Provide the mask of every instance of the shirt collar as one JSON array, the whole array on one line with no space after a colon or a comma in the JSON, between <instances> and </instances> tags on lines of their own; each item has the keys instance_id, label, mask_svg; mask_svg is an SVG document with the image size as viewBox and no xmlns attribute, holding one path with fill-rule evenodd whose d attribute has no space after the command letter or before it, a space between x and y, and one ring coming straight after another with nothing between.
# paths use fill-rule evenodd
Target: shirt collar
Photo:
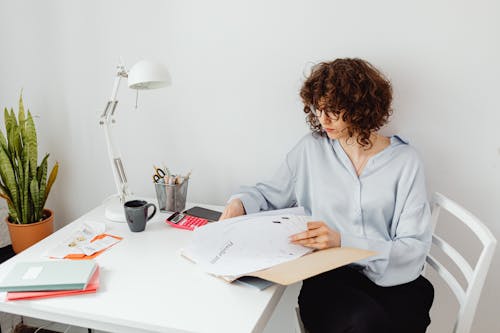
<instances>
[{"instance_id":1,"label":"shirt collar","mask_svg":"<svg viewBox=\"0 0 500 333\"><path fill-rule=\"evenodd\" d=\"M370 158L361 176L367 173L376 161L377 164L381 163L390 156L392 151L394 147L404 144L404 145L408 144L408 140L404 139L397 135L390 136L390 145ZM346 169L350 172L352 176L358 178L351 161L340 144L339 140L335 139L328 138L329 141L334 150L335 153L339 158Z\"/></svg>"}]
</instances>

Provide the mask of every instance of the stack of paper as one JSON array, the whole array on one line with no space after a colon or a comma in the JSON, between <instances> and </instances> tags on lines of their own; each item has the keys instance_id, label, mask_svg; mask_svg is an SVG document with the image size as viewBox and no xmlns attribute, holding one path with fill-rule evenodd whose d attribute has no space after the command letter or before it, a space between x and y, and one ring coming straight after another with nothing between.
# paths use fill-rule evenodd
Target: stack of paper
<instances>
[{"instance_id":1,"label":"stack of paper","mask_svg":"<svg viewBox=\"0 0 500 333\"><path fill-rule=\"evenodd\" d=\"M10 295L7 299L14 299L40 297L57 296L75 293L92 292L97 289L98 279L98 267L95 261L91 260L79 261L62 260L58 261L51 261L23 262L17 262L0 282L0 291L8 291ZM23 292L20 294L15 294L18 292Z\"/></svg>"},{"instance_id":2,"label":"stack of paper","mask_svg":"<svg viewBox=\"0 0 500 333\"><path fill-rule=\"evenodd\" d=\"M243 276L252 276L285 285L291 284L341 266L370 257L376 253L367 250L350 248L332 248L315 252L310 248L294 244L289 241L291 235L307 230L307 222L313 218L306 216L294 213L301 211L277 210L230 219L207 225L195 230L191 243L182 251L182 255L198 264L206 272L222 278L228 281L233 281Z\"/></svg>"},{"instance_id":3,"label":"stack of paper","mask_svg":"<svg viewBox=\"0 0 500 333\"><path fill-rule=\"evenodd\" d=\"M287 215L279 216L259 216L248 219L230 219L205 226L196 230L192 241L183 253L200 265L206 272L232 280L245 274L271 267L284 262L292 260L312 251L312 249L290 243L289 237L294 234L306 230L308 218L304 216Z\"/></svg>"}]
</instances>

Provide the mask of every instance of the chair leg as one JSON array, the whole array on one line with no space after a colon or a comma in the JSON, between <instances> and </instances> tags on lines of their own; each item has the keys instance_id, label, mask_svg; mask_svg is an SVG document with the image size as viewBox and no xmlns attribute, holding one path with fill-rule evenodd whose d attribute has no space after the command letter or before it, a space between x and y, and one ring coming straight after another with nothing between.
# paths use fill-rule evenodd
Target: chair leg
<instances>
[{"instance_id":1,"label":"chair leg","mask_svg":"<svg viewBox=\"0 0 500 333\"><path fill-rule=\"evenodd\" d=\"M295 332L298 333L307 333L307 332L304 327L300 314L300 310L298 306L296 306L295 309Z\"/></svg>"}]
</instances>

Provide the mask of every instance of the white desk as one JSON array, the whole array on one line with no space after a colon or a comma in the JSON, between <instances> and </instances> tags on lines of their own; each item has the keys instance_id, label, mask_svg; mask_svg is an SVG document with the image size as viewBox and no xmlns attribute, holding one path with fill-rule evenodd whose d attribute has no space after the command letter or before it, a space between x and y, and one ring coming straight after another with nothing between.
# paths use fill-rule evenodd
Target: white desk
<instances>
[{"instance_id":1,"label":"white desk","mask_svg":"<svg viewBox=\"0 0 500 333\"><path fill-rule=\"evenodd\" d=\"M179 250L189 241L192 232L174 228L163 222L168 214L158 212L155 217L149 222L144 232L134 233L130 232L126 223L106 222L107 232L114 235L123 236L123 240L96 258L101 268L100 288L96 294L91 294L26 301L5 302L4 293L0 293L0 311L78 326L113 332L127 333L150 332L197 332L216 333L262 332L285 288L281 286L273 286L263 291L235 284L231 284L202 272L196 266L179 255ZM103 217L104 210L102 206L95 209L33 246L0 265L0 279L4 276L10 267L17 261L39 260L46 249L51 247L71 235L76 226L84 220L105 221Z\"/></svg>"}]
</instances>

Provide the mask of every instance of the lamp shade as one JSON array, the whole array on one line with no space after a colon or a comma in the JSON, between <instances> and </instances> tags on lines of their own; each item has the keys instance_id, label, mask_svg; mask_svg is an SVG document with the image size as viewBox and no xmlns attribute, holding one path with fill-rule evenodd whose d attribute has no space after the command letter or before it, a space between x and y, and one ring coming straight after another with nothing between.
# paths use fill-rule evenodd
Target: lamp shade
<instances>
[{"instance_id":1,"label":"lamp shade","mask_svg":"<svg viewBox=\"0 0 500 333\"><path fill-rule=\"evenodd\" d=\"M128 76L128 84L129 88L141 90L161 88L170 84L170 78L168 73L166 69L163 65L144 60L137 62L129 71Z\"/></svg>"}]
</instances>

